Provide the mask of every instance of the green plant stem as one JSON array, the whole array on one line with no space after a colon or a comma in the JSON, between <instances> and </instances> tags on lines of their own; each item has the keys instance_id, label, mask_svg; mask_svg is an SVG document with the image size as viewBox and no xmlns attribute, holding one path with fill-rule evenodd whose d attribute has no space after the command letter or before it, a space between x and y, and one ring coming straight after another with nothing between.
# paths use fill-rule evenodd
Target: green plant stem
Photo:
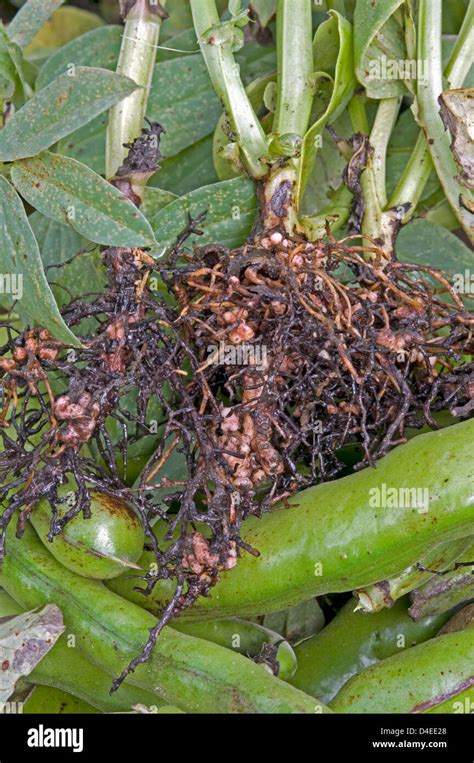
<instances>
[{"instance_id":1,"label":"green plant stem","mask_svg":"<svg viewBox=\"0 0 474 763\"><path fill-rule=\"evenodd\" d=\"M132 79L141 87L110 110L106 142L106 177L110 179L114 176L128 154L128 149L124 148L124 144L131 143L141 135L150 90L160 31L161 19L159 15L151 13L148 4L148 0L138 0L126 18L118 64L116 72ZM166 0L161 0L161 6L165 5Z\"/></svg>"},{"instance_id":2,"label":"green plant stem","mask_svg":"<svg viewBox=\"0 0 474 763\"><path fill-rule=\"evenodd\" d=\"M415 147L402 175L390 199L388 207L392 208L407 203L411 204L401 222L406 223L413 217L434 166L427 141L423 131L420 131ZM455 45L449 59L444 74L450 88L458 88L462 86L472 64L472 52L474 44L474 0L471 0Z\"/></svg>"},{"instance_id":3,"label":"green plant stem","mask_svg":"<svg viewBox=\"0 0 474 763\"><path fill-rule=\"evenodd\" d=\"M348 110L354 132L368 135L370 131L365 105L365 96L359 95L355 95L350 101L348 105Z\"/></svg>"},{"instance_id":4,"label":"green plant stem","mask_svg":"<svg viewBox=\"0 0 474 763\"><path fill-rule=\"evenodd\" d=\"M473 63L474 37L474 0L470 0L463 22L447 65L444 74L450 88L456 88L461 87Z\"/></svg>"},{"instance_id":5,"label":"green plant stem","mask_svg":"<svg viewBox=\"0 0 474 763\"><path fill-rule=\"evenodd\" d=\"M277 101L272 131L277 135L294 134L303 139L308 127L314 93L311 81L313 66L311 0L277 0L277 38L278 60Z\"/></svg>"},{"instance_id":6,"label":"green plant stem","mask_svg":"<svg viewBox=\"0 0 474 763\"><path fill-rule=\"evenodd\" d=\"M268 168L263 159L269 153L264 131L254 111L241 79L238 66L235 61L230 43L219 40L213 30L218 30L220 22L215 0L191 0L190 4L196 33L200 46L213 86L227 113L248 170L253 177L257 179L266 175Z\"/></svg>"},{"instance_id":7,"label":"green plant stem","mask_svg":"<svg viewBox=\"0 0 474 763\"><path fill-rule=\"evenodd\" d=\"M388 206L392 208L406 203L411 205L402 219L404 223L408 222L413 215L422 195L427 182L433 169L433 165L425 136L420 132L414 149L396 188L391 197Z\"/></svg>"},{"instance_id":8,"label":"green plant stem","mask_svg":"<svg viewBox=\"0 0 474 763\"><path fill-rule=\"evenodd\" d=\"M364 199L364 216L362 230L364 235L372 239L384 241L383 210L387 202L385 178L386 158L388 143L400 109L401 98L395 97L380 100L375 120L370 135L370 144L373 152L369 157L367 167L361 178L361 182Z\"/></svg>"},{"instance_id":9,"label":"green plant stem","mask_svg":"<svg viewBox=\"0 0 474 763\"><path fill-rule=\"evenodd\" d=\"M399 113L401 102L401 98L392 98L384 99L380 102L370 136L370 142L373 149L372 165L371 170L373 177L373 186L379 202L384 207L387 201L386 192L386 156L389 140Z\"/></svg>"}]
</instances>

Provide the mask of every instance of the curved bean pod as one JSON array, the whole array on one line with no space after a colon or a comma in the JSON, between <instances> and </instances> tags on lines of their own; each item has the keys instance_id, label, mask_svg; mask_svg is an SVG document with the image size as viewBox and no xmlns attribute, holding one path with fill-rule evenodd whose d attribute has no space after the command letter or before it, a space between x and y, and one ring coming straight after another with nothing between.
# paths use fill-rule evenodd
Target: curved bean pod
<instances>
[{"instance_id":1,"label":"curved bean pod","mask_svg":"<svg viewBox=\"0 0 474 763\"><path fill-rule=\"evenodd\" d=\"M22 710L23 714L48 714L52 715L67 714L94 714L98 712L97 709L78 698L61 690L47 686L36 686L24 705Z\"/></svg>"},{"instance_id":2,"label":"curved bean pod","mask_svg":"<svg viewBox=\"0 0 474 763\"><path fill-rule=\"evenodd\" d=\"M29 527L23 537L17 540L9 528L9 549L1 569L0 583L8 593L27 609L52 601L61 609L69 633L75 634L78 649L97 666L111 676L118 676L131 660L139 654L147 640L149 629L155 625L155 619L142 609L112 593L101 582L82 578L67 570L51 556ZM161 696L167 703L190 712L245 713L312 713L325 711L321 703L268 673L265 666L255 664L246 658L215 644L165 628L162 633L149 660L129 676L129 683Z\"/></svg>"},{"instance_id":3,"label":"curved bean pod","mask_svg":"<svg viewBox=\"0 0 474 763\"><path fill-rule=\"evenodd\" d=\"M290 509L281 507L259 518L249 518L243 528L243 539L260 552L259 558L244 553L235 569L224 572L209 598L201 598L180 616L184 619L204 620L236 616L249 617L287 608L318 595L362 588L398 574L421 559L438 544L474 535L474 467L472 457L474 438L474 419L451 427L422 435L397 448L378 462L375 469L368 468L356 474L300 492L289 499ZM415 508L375 508L371 506L372 490L383 492L384 486L397 489L424 487L429 489L429 511L422 512ZM148 598L132 590L138 582L121 576L108 584L111 589L155 613L161 612L174 591L171 581L159 581ZM153 562L152 554L145 554L139 563L147 570Z\"/></svg>"},{"instance_id":4,"label":"curved bean pod","mask_svg":"<svg viewBox=\"0 0 474 763\"><path fill-rule=\"evenodd\" d=\"M180 632L216 643L250 657L254 657L260 654L264 645L269 644L277 647L275 658L279 666L278 677L285 681L289 680L294 674L297 668L297 661L294 649L287 640L278 633L258 624L244 621L237 618L233 619L213 621L201 623L183 623L177 618L173 623L172 627Z\"/></svg>"},{"instance_id":5,"label":"curved bean pod","mask_svg":"<svg viewBox=\"0 0 474 763\"><path fill-rule=\"evenodd\" d=\"M110 694L111 679L109 675L98 668L81 654L78 648L68 647L68 634L63 634L52 648L35 667L26 679L29 683L63 692L69 697L73 696L78 702L83 702L101 712L107 713L127 711L137 704L154 708L162 705L163 701L156 695L125 683L115 693ZM20 614L25 610L4 591L0 591L0 618Z\"/></svg>"},{"instance_id":6,"label":"curved bean pod","mask_svg":"<svg viewBox=\"0 0 474 763\"><path fill-rule=\"evenodd\" d=\"M439 636L402 653L388 658L377 664L367 668L352 678L344 685L330 705L335 712L342 713L420 713L428 711L454 698L474 685L473 655L474 651L474 629L468 629L463 631Z\"/></svg>"},{"instance_id":7,"label":"curved bean pod","mask_svg":"<svg viewBox=\"0 0 474 763\"><path fill-rule=\"evenodd\" d=\"M416 623L408 616L408 599L400 599L389 609L384 609L375 614L365 614L354 610L356 600L349 600L330 623L318 634L304 641L295 647L298 665L297 670L290 683L305 692L318 697L325 703L330 702L345 683L353 676L369 666L403 650L433 637L447 620L449 615L425 618Z\"/></svg>"},{"instance_id":8,"label":"curved bean pod","mask_svg":"<svg viewBox=\"0 0 474 763\"><path fill-rule=\"evenodd\" d=\"M425 711L428 714L474 714L474 686L472 686L461 692L441 703Z\"/></svg>"}]
</instances>

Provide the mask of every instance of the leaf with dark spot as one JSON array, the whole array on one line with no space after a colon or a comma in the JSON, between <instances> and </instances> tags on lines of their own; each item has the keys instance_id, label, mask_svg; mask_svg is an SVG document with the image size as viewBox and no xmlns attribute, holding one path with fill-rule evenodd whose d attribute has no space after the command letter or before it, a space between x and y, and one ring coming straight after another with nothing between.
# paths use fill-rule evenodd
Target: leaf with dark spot
<instances>
[{"instance_id":1,"label":"leaf with dark spot","mask_svg":"<svg viewBox=\"0 0 474 763\"><path fill-rule=\"evenodd\" d=\"M461 183L470 189L474 189L474 124L472 116L474 108L474 89L458 89L445 91L439 99L441 117L446 128L450 131L452 138L451 148L457 165L460 171L459 179Z\"/></svg>"},{"instance_id":2,"label":"leaf with dark spot","mask_svg":"<svg viewBox=\"0 0 474 763\"><path fill-rule=\"evenodd\" d=\"M0 176L0 269L3 274L9 274L11 279L14 275L21 290L12 298L17 298L16 309L22 318L27 322L37 321L40 325L48 329L55 338L69 345L79 347L80 343L63 321L44 273L39 248L20 198L6 179Z\"/></svg>"},{"instance_id":3,"label":"leaf with dark spot","mask_svg":"<svg viewBox=\"0 0 474 763\"><path fill-rule=\"evenodd\" d=\"M54 645L65 629L61 611L55 604L48 604L39 612L35 610L18 615L0 622L0 703L6 702L13 693L17 682L21 678L29 675L35 667Z\"/></svg>"},{"instance_id":4,"label":"leaf with dark spot","mask_svg":"<svg viewBox=\"0 0 474 763\"><path fill-rule=\"evenodd\" d=\"M137 85L131 79L106 70L84 67L77 67L68 73L62 74L35 95L10 118L0 133L0 161L6 162L33 156L48 148L62 138L86 124L137 89Z\"/></svg>"},{"instance_id":5,"label":"leaf with dark spot","mask_svg":"<svg viewBox=\"0 0 474 763\"><path fill-rule=\"evenodd\" d=\"M129 247L138 246L152 246L155 242L150 224L137 208L117 189L82 163L70 158L46 152L37 157L15 163L12 169L12 181L25 199L43 214L58 222L68 225L89 240L104 245Z\"/></svg>"}]
</instances>

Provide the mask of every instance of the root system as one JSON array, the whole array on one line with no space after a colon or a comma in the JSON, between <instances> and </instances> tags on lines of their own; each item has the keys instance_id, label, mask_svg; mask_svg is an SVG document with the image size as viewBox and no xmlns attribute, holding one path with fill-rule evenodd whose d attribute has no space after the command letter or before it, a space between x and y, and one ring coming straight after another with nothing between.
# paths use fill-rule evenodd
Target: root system
<instances>
[{"instance_id":1,"label":"root system","mask_svg":"<svg viewBox=\"0 0 474 763\"><path fill-rule=\"evenodd\" d=\"M376 246L360 247L351 239L312 243L287 239L278 229L231 252L218 244L186 250L185 236L199 227L195 220L181 238L161 271L144 250L105 249L102 254L109 286L102 294L74 300L63 309L64 320L81 335L82 320L93 319L96 329L81 336L83 350L69 351L42 329L14 330L7 321L8 342L1 348L4 402L1 418L1 500L10 499L1 521L0 557L5 553L5 528L16 514L19 536L39 500L46 495L52 508L51 540L79 513L89 517L91 489L126 499L142 517L149 545L154 551L157 569L144 576L145 596L160 579L175 579L177 591L154 629L145 649L114 684L116 689L127 673L148 658L162 626L201 595L208 595L220 572L234 567L242 550L258 555L241 538L241 524L249 514L260 514L298 490L338 476L342 471L341 449L356 446L364 450L358 468L372 463L405 439L407 427L436 426L435 413L447 409L457 416L467 415L474 405L474 367L465 357L474 353L473 319L445 275L428 267L391 261L387 266ZM127 455L132 445L149 433L151 411L159 411L157 448L132 488L126 481ZM72 477L78 489L74 506L59 513L58 487ZM166 476L166 464L174 452L181 453L187 467L179 481ZM151 529L157 517L169 526L164 542L159 542ZM151 276L160 278L163 290L154 293L149 287ZM154 500L161 488L168 490L165 498ZM137 391L133 406L125 402Z\"/></svg>"}]
</instances>

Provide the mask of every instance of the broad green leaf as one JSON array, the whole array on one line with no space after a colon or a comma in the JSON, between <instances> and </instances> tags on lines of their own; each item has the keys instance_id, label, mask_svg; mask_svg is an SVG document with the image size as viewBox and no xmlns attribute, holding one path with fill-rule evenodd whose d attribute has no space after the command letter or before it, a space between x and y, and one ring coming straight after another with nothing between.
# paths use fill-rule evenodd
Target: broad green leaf
<instances>
[{"instance_id":1,"label":"broad green leaf","mask_svg":"<svg viewBox=\"0 0 474 763\"><path fill-rule=\"evenodd\" d=\"M245 85L256 79L276 70L277 62L276 50L274 46L267 47L262 46L255 42L250 42L245 44L243 48L235 54L236 63L240 66L242 79Z\"/></svg>"},{"instance_id":2,"label":"broad green leaf","mask_svg":"<svg viewBox=\"0 0 474 763\"><path fill-rule=\"evenodd\" d=\"M213 138L211 134L174 156L160 162L162 168L152 179L151 183L181 196L205 185L209 185L219 180L214 167L212 151Z\"/></svg>"},{"instance_id":3,"label":"broad green leaf","mask_svg":"<svg viewBox=\"0 0 474 763\"><path fill-rule=\"evenodd\" d=\"M298 643L316 634L324 627L325 621L324 614L316 598L313 598L299 605L291 607L285 610L277 612L264 616L263 623L264 627L268 628L275 631L292 644Z\"/></svg>"},{"instance_id":4,"label":"broad green leaf","mask_svg":"<svg viewBox=\"0 0 474 763\"><path fill-rule=\"evenodd\" d=\"M118 190L85 165L70 158L46 152L37 157L17 162L12 166L11 174L13 183L26 200L43 214L58 222L68 225L91 241L101 244L113 246L150 246L155 243L150 225L138 209Z\"/></svg>"},{"instance_id":5,"label":"broad green leaf","mask_svg":"<svg viewBox=\"0 0 474 763\"><path fill-rule=\"evenodd\" d=\"M157 50L156 64L164 61L174 59L186 55L195 54L199 52L199 46L194 29L192 27L168 38L163 35L163 24L160 34L160 43Z\"/></svg>"},{"instance_id":6,"label":"broad green leaf","mask_svg":"<svg viewBox=\"0 0 474 763\"><path fill-rule=\"evenodd\" d=\"M91 30L104 25L103 20L97 15L88 11L73 7L63 7L55 11L49 19L35 36L29 45L26 51L28 54L36 56L38 52L47 52L59 48L79 36Z\"/></svg>"},{"instance_id":7,"label":"broad green leaf","mask_svg":"<svg viewBox=\"0 0 474 763\"><path fill-rule=\"evenodd\" d=\"M178 199L165 207L151 221L159 243L155 254L161 254L172 246L178 236L189 224L189 215L194 219L207 210L206 219L198 226L205 234L201 236L192 236L187 242L188 247L194 242L201 244L216 242L229 247L237 247L244 242L254 224L256 213L256 195L254 183L244 176L198 189Z\"/></svg>"},{"instance_id":8,"label":"broad green leaf","mask_svg":"<svg viewBox=\"0 0 474 763\"><path fill-rule=\"evenodd\" d=\"M36 211L28 217L39 246L46 276L57 303L60 308L74 299L86 295L102 293L107 283L104 267L98 247L90 243L71 228L48 218ZM96 332L97 324L94 318L82 320L76 328L78 335L86 336Z\"/></svg>"},{"instance_id":9,"label":"broad green leaf","mask_svg":"<svg viewBox=\"0 0 474 763\"><path fill-rule=\"evenodd\" d=\"M14 17L8 28L9 35L12 40L22 47L26 47L55 10L60 7L65 0L28 0Z\"/></svg>"},{"instance_id":10,"label":"broad green leaf","mask_svg":"<svg viewBox=\"0 0 474 763\"><path fill-rule=\"evenodd\" d=\"M329 204L332 193L341 186L343 172L348 163L341 154L331 134L325 128L322 134L322 144L317 153L313 168L308 180L300 211L301 215L316 215ZM352 124L346 109L336 120L329 121L339 138L348 139L353 133Z\"/></svg>"},{"instance_id":11,"label":"broad green leaf","mask_svg":"<svg viewBox=\"0 0 474 763\"><path fill-rule=\"evenodd\" d=\"M435 195L425 202L427 208L423 209L423 204L419 206L420 215L423 219L437 224L450 231L454 231L459 227L459 223L446 198L441 188Z\"/></svg>"},{"instance_id":12,"label":"broad green leaf","mask_svg":"<svg viewBox=\"0 0 474 763\"><path fill-rule=\"evenodd\" d=\"M455 235L439 225L422 219L417 219L402 227L397 239L396 248L398 259L404 262L413 262L430 266L456 274L462 274L466 269L473 273L473 255L469 248Z\"/></svg>"},{"instance_id":13,"label":"broad green leaf","mask_svg":"<svg viewBox=\"0 0 474 763\"><path fill-rule=\"evenodd\" d=\"M83 251L61 267L50 267L47 273L49 282L58 304L61 307L75 299L88 295L98 295L104 292L107 285L107 281L105 269L98 247L91 251ZM97 324L93 317L81 322L77 328L77 333L83 336L97 333Z\"/></svg>"},{"instance_id":14,"label":"broad green leaf","mask_svg":"<svg viewBox=\"0 0 474 763\"><path fill-rule=\"evenodd\" d=\"M157 187L151 187L149 186L145 188L144 200L141 205L140 209L145 216L149 219L153 218L160 211L166 206L176 200L177 195Z\"/></svg>"},{"instance_id":15,"label":"broad green leaf","mask_svg":"<svg viewBox=\"0 0 474 763\"><path fill-rule=\"evenodd\" d=\"M329 76L331 81L330 92L325 96L325 87L320 99L317 94L315 99L316 119L304 137L299 165L298 189L297 193L300 204L315 162L323 131L329 120L337 118L349 101L355 84L352 67L352 26L341 14L331 11L329 19L318 27L314 40L314 64L317 71ZM321 76L321 82L327 81L327 77Z\"/></svg>"},{"instance_id":16,"label":"broad green leaf","mask_svg":"<svg viewBox=\"0 0 474 763\"><path fill-rule=\"evenodd\" d=\"M10 39L2 23L0 21L0 100L11 100L16 92L21 87L24 93L28 88L23 70L23 56L21 48Z\"/></svg>"},{"instance_id":17,"label":"broad green leaf","mask_svg":"<svg viewBox=\"0 0 474 763\"><path fill-rule=\"evenodd\" d=\"M161 150L164 157L173 156L210 133L214 129L222 109L221 105L212 88L203 57L199 54L160 63L155 68L146 117L153 121L157 121L165 128L166 132L161 141Z\"/></svg>"},{"instance_id":18,"label":"broad green leaf","mask_svg":"<svg viewBox=\"0 0 474 763\"><path fill-rule=\"evenodd\" d=\"M408 93L402 79L394 78L388 68L394 62L403 61L407 59L403 27L400 21L399 10L406 0L357 0L354 15L354 56L356 76L360 83L365 86L368 97L377 99L393 97Z\"/></svg>"},{"instance_id":19,"label":"broad green leaf","mask_svg":"<svg viewBox=\"0 0 474 763\"><path fill-rule=\"evenodd\" d=\"M91 66L114 71L116 70L122 37L122 27L113 26L102 26L85 33L63 46L48 58L39 71L36 84L37 91L44 87L61 74L67 73L71 64L78 66Z\"/></svg>"},{"instance_id":20,"label":"broad green leaf","mask_svg":"<svg viewBox=\"0 0 474 763\"><path fill-rule=\"evenodd\" d=\"M190 28L193 24L191 10L189 0L172 0L172 2L168 3L167 12L169 13L169 17L162 23L162 35L163 39L167 39L179 32Z\"/></svg>"},{"instance_id":21,"label":"broad green leaf","mask_svg":"<svg viewBox=\"0 0 474 763\"><path fill-rule=\"evenodd\" d=\"M8 40L6 35L3 30L3 27L0 27L0 100L4 100L11 99L15 91L18 82L17 71L7 46L8 44Z\"/></svg>"},{"instance_id":22,"label":"broad green leaf","mask_svg":"<svg viewBox=\"0 0 474 763\"><path fill-rule=\"evenodd\" d=\"M4 177L0 176L0 268L4 275L9 274L13 282L13 276L17 281L17 285L21 287L13 297L18 299L16 308L22 318L27 322L35 321L40 325L48 329L54 337L68 345L79 347L80 343L63 321L45 276L38 246L24 209L23 203L16 192Z\"/></svg>"},{"instance_id":23,"label":"broad green leaf","mask_svg":"<svg viewBox=\"0 0 474 763\"><path fill-rule=\"evenodd\" d=\"M57 153L73 158L85 164L97 173L101 175L105 175L106 130L108 121L108 113L103 113L96 117L88 124L59 141L56 145L56 149Z\"/></svg>"},{"instance_id":24,"label":"broad green leaf","mask_svg":"<svg viewBox=\"0 0 474 763\"><path fill-rule=\"evenodd\" d=\"M46 277L51 281L50 274L54 279L55 275L49 267L57 265L61 265L80 252L91 246L88 241L69 226L57 222L45 216L36 210L30 215L28 219L39 246Z\"/></svg>"},{"instance_id":25,"label":"broad green leaf","mask_svg":"<svg viewBox=\"0 0 474 763\"><path fill-rule=\"evenodd\" d=\"M14 692L15 686L20 679L29 675L35 667L54 645L65 629L61 610L54 604L47 604L40 610L33 610L13 617L0 622L0 650L1 660L0 705L4 704Z\"/></svg>"},{"instance_id":26,"label":"broad green leaf","mask_svg":"<svg viewBox=\"0 0 474 763\"><path fill-rule=\"evenodd\" d=\"M128 78L103 69L79 67L71 69L71 76L65 74L61 75L31 98L22 108L17 111L0 132L0 161L13 161L38 154L81 126L88 123L95 117L137 89L136 84Z\"/></svg>"},{"instance_id":27,"label":"broad green leaf","mask_svg":"<svg viewBox=\"0 0 474 763\"><path fill-rule=\"evenodd\" d=\"M189 477L189 470L185 454L180 449L179 444L170 454L162 468L152 479L149 484L156 486L152 492L149 499L152 505L159 506L166 511L168 507L164 500L169 494L176 494L177 490L176 486L168 487L157 487L167 480L172 481L187 480ZM142 462L142 467L137 476L135 483L135 487L139 487L139 476L144 467ZM153 451L157 448L156 441L153 450L150 448L147 455L153 456ZM172 438L170 437L166 444L165 448L172 444Z\"/></svg>"},{"instance_id":28,"label":"broad green leaf","mask_svg":"<svg viewBox=\"0 0 474 763\"><path fill-rule=\"evenodd\" d=\"M390 198L397 185L410 158L417 140L420 130L413 116L411 109L407 109L401 113L392 132L387 152L386 181L387 195ZM433 170L422 194L422 200L430 196L439 186L438 180Z\"/></svg>"}]
</instances>

